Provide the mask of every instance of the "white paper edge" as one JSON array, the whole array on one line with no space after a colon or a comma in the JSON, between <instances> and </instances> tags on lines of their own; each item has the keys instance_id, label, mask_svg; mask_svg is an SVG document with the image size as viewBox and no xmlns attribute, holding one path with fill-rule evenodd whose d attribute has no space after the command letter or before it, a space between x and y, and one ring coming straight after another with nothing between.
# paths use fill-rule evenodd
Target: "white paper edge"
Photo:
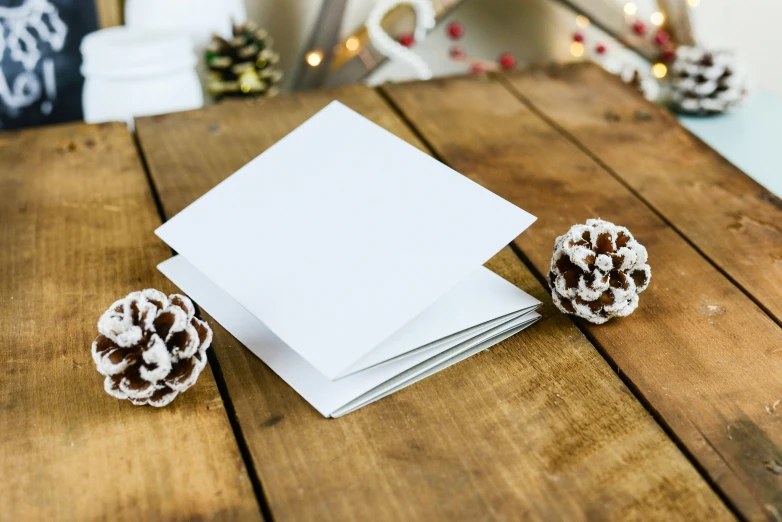
<instances>
[{"instance_id":1,"label":"white paper edge","mask_svg":"<svg viewBox=\"0 0 782 522\"><path fill-rule=\"evenodd\" d=\"M361 408L388 396L400 390L468 358L475 354L488 349L520 332L524 330L539 320L541 316L534 312L535 317L520 325L474 346L445 360L410 379L387 391L349 409L346 406L337 410L331 414L331 418L338 418L353 412Z\"/></svg>"},{"instance_id":2,"label":"white paper edge","mask_svg":"<svg viewBox=\"0 0 782 522\"><path fill-rule=\"evenodd\" d=\"M524 329L539 319L540 315L535 312L530 312L519 319L510 321L492 330L488 334L471 339L452 349L437 355L401 373L376 387L331 413L331 416L335 418L360 408L424 378L461 360L459 356L466 353L474 353L491 347L514 334Z\"/></svg>"}]
</instances>

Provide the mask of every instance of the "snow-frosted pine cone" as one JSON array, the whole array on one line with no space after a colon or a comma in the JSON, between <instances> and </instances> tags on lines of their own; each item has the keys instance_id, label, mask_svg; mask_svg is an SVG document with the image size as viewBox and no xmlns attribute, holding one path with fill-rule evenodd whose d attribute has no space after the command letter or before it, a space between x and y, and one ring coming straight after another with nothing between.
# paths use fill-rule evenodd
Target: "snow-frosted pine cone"
<instances>
[{"instance_id":1,"label":"snow-frosted pine cone","mask_svg":"<svg viewBox=\"0 0 782 522\"><path fill-rule=\"evenodd\" d=\"M710 115L723 113L740 104L747 95L747 80L745 72L739 67L731 53L727 51L710 52L696 47L681 46L676 49L676 58L672 66L671 82L673 108L679 112L696 115Z\"/></svg>"},{"instance_id":2,"label":"snow-frosted pine cone","mask_svg":"<svg viewBox=\"0 0 782 522\"><path fill-rule=\"evenodd\" d=\"M602 324L614 317L623 317L632 313L637 307L639 299L638 294L647 288L651 277L651 270L647 262L647 251L626 228L598 219L588 219L585 225L574 225L567 233L556 240L548 277L554 303L563 312L576 315L597 324Z\"/></svg>"},{"instance_id":3,"label":"snow-frosted pine cone","mask_svg":"<svg viewBox=\"0 0 782 522\"><path fill-rule=\"evenodd\" d=\"M130 293L126 297L115 302L101 317L98 323L99 335L92 344L92 355L99 372L105 376L104 387L107 393L119 399L127 399L137 406L147 404L158 407L166 406L180 393L185 391L194 384L207 363L206 351L211 344L212 332L207 323L195 317L195 309L190 299L178 294L166 295L154 288Z\"/></svg>"}]
</instances>

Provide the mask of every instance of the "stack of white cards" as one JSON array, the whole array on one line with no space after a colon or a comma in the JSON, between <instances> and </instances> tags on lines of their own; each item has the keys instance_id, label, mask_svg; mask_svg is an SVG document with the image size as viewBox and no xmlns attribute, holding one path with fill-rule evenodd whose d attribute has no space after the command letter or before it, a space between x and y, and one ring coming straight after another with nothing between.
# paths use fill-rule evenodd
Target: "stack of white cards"
<instances>
[{"instance_id":1,"label":"stack of white cards","mask_svg":"<svg viewBox=\"0 0 782 522\"><path fill-rule=\"evenodd\" d=\"M481 265L535 221L534 217L485 189L335 101L155 231L179 255L159 265L159 269L323 415L338 418L488 348L537 321L539 302Z\"/></svg>"}]
</instances>

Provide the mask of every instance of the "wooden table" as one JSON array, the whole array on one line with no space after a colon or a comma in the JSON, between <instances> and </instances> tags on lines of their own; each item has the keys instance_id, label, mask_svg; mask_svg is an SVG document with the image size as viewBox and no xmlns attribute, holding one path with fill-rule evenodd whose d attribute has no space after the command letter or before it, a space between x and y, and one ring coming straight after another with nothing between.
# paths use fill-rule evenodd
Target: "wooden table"
<instances>
[{"instance_id":1,"label":"wooden table","mask_svg":"<svg viewBox=\"0 0 782 522\"><path fill-rule=\"evenodd\" d=\"M122 124L74 124L0 134L0 472L0 520L183 520L224 519L294 521L433 520L782 520L782 203L678 125L675 119L593 65L543 67L499 76L466 77L384 86L376 91L364 86L215 105L199 111L140 119L135 140ZM308 118L335 98L540 218L537 222L488 266L545 302L541 323L489 350L340 420L326 420L207 315L215 333L210 365L194 387L164 410L138 406L106 396L88 350L100 314L115 299L144 286L175 290L154 268L171 254L152 230ZM600 326L574 320L555 311L543 283L555 237L574 224L598 216L627 226L648 249L654 277L635 315Z\"/></svg>"}]
</instances>

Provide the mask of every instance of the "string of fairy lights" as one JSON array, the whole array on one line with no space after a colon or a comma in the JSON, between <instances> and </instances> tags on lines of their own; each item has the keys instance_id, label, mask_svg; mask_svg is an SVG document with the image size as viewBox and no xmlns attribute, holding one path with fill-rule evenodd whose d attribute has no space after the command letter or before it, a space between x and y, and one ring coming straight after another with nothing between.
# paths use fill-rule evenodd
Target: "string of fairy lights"
<instances>
[{"instance_id":1,"label":"string of fairy lights","mask_svg":"<svg viewBox=\"0 0 782 522\"><path fill-rule=\"evenodd\" d=\"M651 66L651 75L658 79L663 79L668 73L668 65L676 58L675 49L667 32L662 29L666 21L664 13L657 11L652 12L648 17L649 26L640 18L638 6L631 1L622 5L625 19L631 31L638 37L651 37L651 43L657 47L659 51L657 58ZM573 33L573 38L570 44L570 55L579 58L587 55L599 62L601 57L608 53L608 46L602 42L598 42L591 48L587 47L584 33L580 31L589 27L591 23L588 17L579 14L575 20L576 26L580 29ZM691 9L700 6L701 0L687 0L687 4Z\"/></svg>"},{"instance_id":2,"label":"string of fairy lights","mask_svg":"<svg viewBox=\"0 0 782 522\"><path fill-rule=\"evenodd\" d=\"M333 51L333 55L338 55L342 50L341 48L343 45L345 50L352 55L362 50L362 47L360 38L356 36L349 36L342 44L338 44ZM311 67L316 67L320 66L324 59L324 51L319 49L314 49L305 53L304 60L307 65Z\"/></svg>"},{"instance_id":3,"label":"string of fairy lights","mask_svg":"<svg viewBox=\"0 0 782 522\"><path fill-rule=\"evenodd\" d=\"M632 2L628 2L623 5L623 12L630 28L636 35L642 37L651 35L653 43L660 48L659 60L651 65L651 74L658 79L664 78L669 71L666 62L670 63L675 57L673 49L670 45L668 33L661 29L665 22L665 15L660 11L655 11L650 14L647 19L651 29L646 25L646 21L640 19L638 6ZM602 42L598 42L588 49L585 36L580 30L586 30L591 24L589 17L582 15L577 15L575 19L576 26L580 29L576 31L570 44L570 54L575 57L580 58L586 55L594 58L605 55L608 51L608 46ZM348 58L358 54L370 71L376 64L358 36L352 35L336 46L331 52L335 55L346 53ZM318 67L323 63L325 55L324 51L320 49L313 49L305 53L304 60L309 67ZM407 48L414 43L408 34L400 36L399 42ZM692 8L696 8L701 4L701 0L687 0L687 5Z\"/></svg>"}]
</instances>

